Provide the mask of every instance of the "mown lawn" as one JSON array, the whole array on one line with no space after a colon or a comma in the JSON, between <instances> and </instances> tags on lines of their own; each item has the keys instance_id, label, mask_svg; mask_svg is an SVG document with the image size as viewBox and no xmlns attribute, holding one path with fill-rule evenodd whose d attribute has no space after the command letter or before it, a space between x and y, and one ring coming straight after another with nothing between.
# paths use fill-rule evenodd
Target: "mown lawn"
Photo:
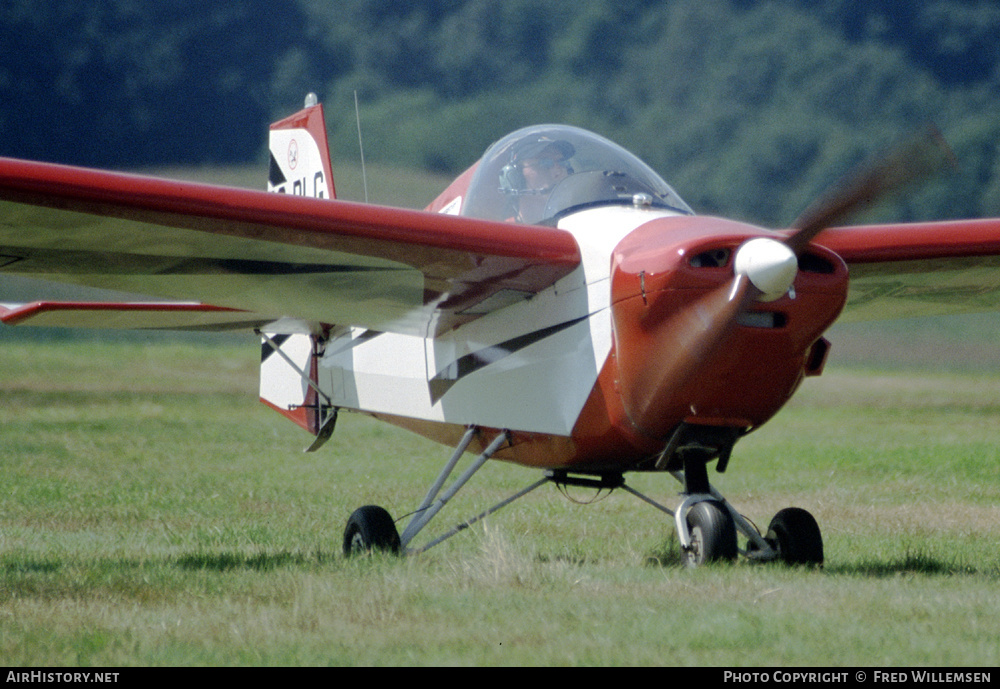
<instances>
[{"instance_id":1,"label":"mown lawn","mask_svg":"<svg viewBox=\"0 0 1000 689\"><path fill-rule=\"evenodd\" d=\"M1000 375L992 371L884 370L834 363L822 378L810 380L780 417L739 444L727 474L712 478L734 504L763 528L779 508L795 504L814 512L824 532L828 562L821 572L745 564L692 571L680 568L674 534L665 516L621 492L583 506L546 487L420 557L346 560L340 555L341 528L353 508L373 501L400 518L414 508L450 451L364 417L345 415L332 441L317 454L303 454L308 436L255 401L258 346L251 340L126 342L96 339L77 342L2 341L4 366L0 371L0 655L8 665L644 665L998 665L1000 647ZM536 479L530 471L497 463L482 471L441 515L440 531ZM670 504L678 489L669 477L649 475L630 480L641 491ZM582 503L595 496L578 488L571 496Z\"/></svg>"}]
</instances>

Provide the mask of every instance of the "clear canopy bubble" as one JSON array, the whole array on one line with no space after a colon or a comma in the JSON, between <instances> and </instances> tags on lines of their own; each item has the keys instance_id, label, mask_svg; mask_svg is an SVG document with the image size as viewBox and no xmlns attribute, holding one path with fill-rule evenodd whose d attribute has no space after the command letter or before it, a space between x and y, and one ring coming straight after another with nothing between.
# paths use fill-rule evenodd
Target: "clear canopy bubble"
<instances>
[{"instance_id":1,"label":"clear canopy bubble","mask_svg":"<svg viewBox=\"0 0 1000 689\"><path fill-rule=\"evenodd\" d=\"M569 213L596 206L622 204L662 208L686 214L694 214L669 185L641 160L613 142L585 130L563 125L541 125L518 130L495 143L486 151L471 182L462 214L483 219L520 222L533 224L554 222Z\"/></svg>"}]
</instances>

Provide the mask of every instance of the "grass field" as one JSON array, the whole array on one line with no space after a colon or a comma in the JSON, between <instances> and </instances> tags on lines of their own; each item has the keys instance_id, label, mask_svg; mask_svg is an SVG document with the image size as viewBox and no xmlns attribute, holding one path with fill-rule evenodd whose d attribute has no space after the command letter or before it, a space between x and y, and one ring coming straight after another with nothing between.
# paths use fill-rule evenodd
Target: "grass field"
<instances>
[{"instance_id":1,"label":"grass field","mask_svg":"<svg viewBox=\"0 0 1000 689\"><path fill-rule=\"evenodd\" d=\"M415 507L450 450L355 415L344 417L333 440L317 454L303 454L306 434L256 402L256 344L253 340L45 342L2 339L0 499L0 655L7 665L596 665L998 665L1000 651L1000 378L995 368L875 370L853 363L833 364L822 378L811 380L775 421L738 445L729 473L712 479L747 516L763 526L779 508L794 504L812 510L823 528L828 561L822 572L745 564L692 571L680 568L675 536L665 516L621 492L582 507L546 487L421 557L344 560L340 554L341 531L351 509L371 501L400 517ZM492 463L448 506L436 528L441 530L536 479L530 471ZM636 476L633 486L670 503L677 485L663 476Z\"/></svg>"}]
</instances>

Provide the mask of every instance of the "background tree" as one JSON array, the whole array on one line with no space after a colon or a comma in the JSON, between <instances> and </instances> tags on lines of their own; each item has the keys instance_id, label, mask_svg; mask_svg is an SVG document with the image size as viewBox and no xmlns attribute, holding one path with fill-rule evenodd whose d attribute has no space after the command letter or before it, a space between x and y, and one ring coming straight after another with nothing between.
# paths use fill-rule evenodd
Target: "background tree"
<instances>
[{"instance_id":1,"label":"background tree","mask_svg":"<svg viewBox=\"0 0 1000 689\"><path fill-rule=\"evenodd\" d=\"M0 17L0 154L108 167L132 167L167 164L260 162L264 154L266 124L300 107L305 92L317 91L325 103L335 157L357 157L354 93L358 93L369 160L454 174L472 163L490 143L516 127L550 120L583 126L623 143L659 170L698 211L725 214L771 225L790 222L812 198L867 155L931 120L942 129L963 165L956 174L881 210L892 219L1000 215L1000 118L995 117L1000 101L1000 8L991 0L831 0L819 6L806 0L703 0L697 3L642 0L595 0L570 6L553 0L416 0L404 3L381 0L254 0L236 4L217 0L112 0L90 7L67 1L6 0Z\"/></svg>"}]
</instances>

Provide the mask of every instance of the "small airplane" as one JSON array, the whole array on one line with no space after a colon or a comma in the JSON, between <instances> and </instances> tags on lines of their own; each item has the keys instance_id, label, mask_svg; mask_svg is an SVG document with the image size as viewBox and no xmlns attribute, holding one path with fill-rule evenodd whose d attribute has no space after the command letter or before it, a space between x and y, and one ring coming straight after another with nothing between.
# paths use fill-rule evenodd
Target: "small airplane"
<instances>
[{"instance_id":1,"label":"small airplane","mask_svg":"<svg viewBox=\"0 0 1000 689\"><path fill-rule=\"evenodd\" d=\"M817 520L799 506L780 510L762 533L724 498L709 480L709 463L723 473L738 440L763 425L787 402L805 377L821 375L831 346L822 335L838 317L855 320L1000 309L1000 219L838 227L832 225L927 167L935 146L910 146L859 173L811 208L790 229L774 230L694 213L668 184L634 155L596 134L559 124L528 127L501 138L422 212L336 200L322 105L311 94L303 110L271 126L268 192L227 188L0 158L0 272L166 298L95 302L44 301L0 306L2 322L13 325L256 331L261 337L260 399L313 434L312 451L332 437L339 411L359 411L455 448L401 532L385 508L367 504L350 515L344 532L343 551L422 552L546 483L628 491L673 518L686 565L746 558L820 566L825 556ZM418 548L414 539L476 472L492 458L540 470L539 480ZM626 485L628 472L668 472L683 485L679 503L670 509ZM453 478L466 452L475 457Z\"/></svg>"}]
</instances>

